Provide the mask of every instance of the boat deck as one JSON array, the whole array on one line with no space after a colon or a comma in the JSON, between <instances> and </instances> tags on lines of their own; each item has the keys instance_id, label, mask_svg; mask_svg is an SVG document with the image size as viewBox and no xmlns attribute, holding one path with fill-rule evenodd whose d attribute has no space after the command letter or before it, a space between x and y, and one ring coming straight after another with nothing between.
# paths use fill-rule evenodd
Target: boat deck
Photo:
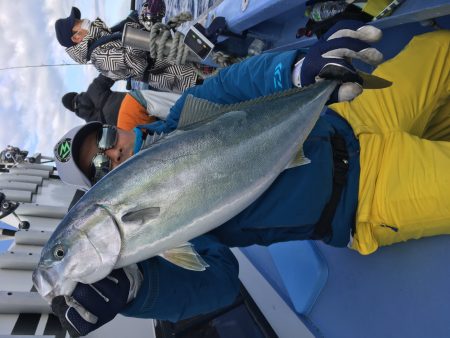
<instances>
[{"instance_id":1,"label":"boat deck","mask_svg":"<svg viewBox=\"0 0 450 338\"><path fill-rule=\"evenodd\" d=\"M363 256L350 250L333 248L320 242L307 241L276 244L267 248L257 246L241 249L243 254L276 291L294 314L309 330L314 337L363 337L367 338L390 337L449 337L450 331L447 316L450 310L447 287L450 283L450 271L446 266L450 248L450 236L438 236L394 245L383 248L370 256ZM209 16L208 21L215 16L225 16L232 32L238 33L247 32L247 36L260 38L267 42L266 51L277 51L307 47L316 42L315 38L295 38L297 29L304 26L307 19L303 17L305 1L250 1L246 10L242 12L239 1L225 1ZM450 2L442 0L421 1L417 0L406 0L391 16L374 22L384 33L382 41L375 45L385 56L386 61L394 56L416 35L434 30L430 24L434 22L440 27L450 30ZM295 332L297 324L286 312L275 314L268 306L267 315L271 323L285 323L284 332ZM356 62L357 67L367 72L374 70L369 66ZM251 280L243 270L243 279Z\"/></svg>"}]
</instances>

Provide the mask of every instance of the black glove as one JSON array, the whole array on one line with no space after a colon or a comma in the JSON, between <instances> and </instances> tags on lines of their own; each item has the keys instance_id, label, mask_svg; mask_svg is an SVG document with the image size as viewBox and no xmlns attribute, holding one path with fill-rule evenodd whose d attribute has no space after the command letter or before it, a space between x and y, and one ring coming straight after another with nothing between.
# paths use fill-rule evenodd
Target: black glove
<instances>
[{"instance_id":1,"label":"black glove","mask_svg":"<svg viewBox=\"0 0 450 338\"><path fill-rule=\"evenodd\" d=\"M376 42L382 37L382 31L375 27L367 25L359 21L344 20L337 23L319 39L319 41L311 47L305 57L294 66L293 80L295 85L303 87L311 84L320 79L332 79L339 80L342 84L336 89L328 103L338 102L351 100L362 92L362 79L357 73L351 63L351 59L355 58L371 65L377 65L382 62L383 56L378 50L370 46L370 43Z\"/></svg>"},{"instance_id":2,"label":"black glove","mask_svg":"<svg viewBox=\"0 0 450 338\"><path fill-rule=\"evenodd\" d=\"M60 321L62 325L69 333L73 337L83 336L98 328L113 319L119 312L123 310L127 303L130 295L130 290L135 283L130 280L135 278L132 274L127 275L123 269L117 269L104 279L91 285L87 284L78 283L71 296L58 296L53 299L51 306L53 311Z\"/></svg>"}]
</instances>

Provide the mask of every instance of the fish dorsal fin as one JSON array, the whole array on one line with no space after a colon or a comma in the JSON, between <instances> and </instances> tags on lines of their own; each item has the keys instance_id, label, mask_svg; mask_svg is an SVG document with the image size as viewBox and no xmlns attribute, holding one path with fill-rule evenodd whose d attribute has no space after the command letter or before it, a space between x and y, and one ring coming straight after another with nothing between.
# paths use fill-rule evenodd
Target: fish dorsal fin
<instances>
[{"instance_id":1,"label":"fish dorsal fin","mask_svg":"<svg viewBox=\"0 0 450 338\"><path fill-rule=\"evenodd\" d=\"M145 141L145 148L149 148L148 147L153 145L164 138L165 138L166 134L165 135L163 131L161 134L154 133L154 134L148 136L146 140Z\"/></svg>"},{"instance_id":2,"label":"fish dorsal fin","mask_svg":"<svg viewBox=\"0 0 450 338\"><path fill-rule=\"evenodd\" d=\"M125 214L121 217L121 220L126 223L127 222L131 222L141 224L143 224L152 219L154 219L158 217L160 213L160 208L158 207L150 207L141 209L131 211Z\"/></svg>"},{"instance_id":3,"label":"fish dorsal fin","mask_svg":"<svg viewBox=\"0 0 450 338\"><path fill-rule=\"evenodd\" d=\"M290 96L309 89L309 86L302 88L293 88L273 93L269 95L259 97L245 101L231 104L217 104L204 99L197 98L190 94L186 97L182 112L181 113L177 129L186 129L190 126L203 121L210 120L225 113L233 111L243 111L257 104L262 104L280 98ZM331 82L326 80L324 81Z\"/></svg>"},{"instance_id":4,"label":"fish dorsal fin","mask_svg":"<svg viewBox=\"0 0 450 338\"><path fill-rule=\"evenodd\" d=\"M293 160L290 162L286 168L287 169L288 169L304 165L311 163L311 160L307 158L304 154L303 147L301 147L301 148L297 153Z\"/></svg>"},{"instance_id":5,"label":"fish dorsal fin","mask_svg":"<svg viewBox=\"0 0 450 338\"><path fill-rule=\"evenodd\" d=\"M195 250L191 243L187 242L175 248L166 251L160 254L159 256L176 265L185 269L196 271L203 271L209 266L199 254Z\"/></svg>"},{"instance_id":6,"label":"fish dorsal fin","mask_svg":"<svg viewBox=\"0 0 450 338\"><path fill-rule=\"evenodd\" d=\"M164 132L163 132L159 134L155 133L152 136L152 143L154 143L160 140L165 136Z\"/></svg>"},{"instance_id":7,"label":"fish dorsal fin","mask_svg":"<svg viewBox=\"0 0 450 338\"><path fill-rule=\"evenodd\" d=\"M190 94L186 98L180 117L177 128L182 129L186 127L194 124L211 118L218 115L220 110L223 105L217 104L204 99L197 98Z\"/></svg>"}]
</instances>

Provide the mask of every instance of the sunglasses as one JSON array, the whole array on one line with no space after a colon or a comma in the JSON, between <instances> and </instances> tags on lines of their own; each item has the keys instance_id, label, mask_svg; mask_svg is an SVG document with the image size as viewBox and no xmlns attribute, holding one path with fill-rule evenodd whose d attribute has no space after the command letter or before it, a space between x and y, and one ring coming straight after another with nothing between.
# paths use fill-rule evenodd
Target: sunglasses
<instances>
[{"instance_id":1,"label":"sunglasses","mask_svg":"<svg viewBox=\"0 0 450 338\"><path fill-rule=\"evenodd\" d=\"M106 150L111 149L116 145L118 132L116 126L104 125L101 129L97 134L97 147L99 151L91 160L91 171L90 180L93 185L106 175L111 169L111 160L105 153Z\"/></svg>"}]
</instances>

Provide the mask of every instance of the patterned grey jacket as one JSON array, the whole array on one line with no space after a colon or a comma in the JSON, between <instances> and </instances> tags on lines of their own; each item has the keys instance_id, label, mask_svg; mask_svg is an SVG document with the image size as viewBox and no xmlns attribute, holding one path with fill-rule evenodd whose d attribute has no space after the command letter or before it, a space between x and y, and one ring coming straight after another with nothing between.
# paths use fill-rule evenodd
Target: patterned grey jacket
<instances>
[{"instance_id":1,"label":"patterned grey jacket","mask_svg":"<svg viewBox=\"0 0 450 338\"><path fill-rule=\"evenodd\" d=\"M130 77L138 81L142 81L147 65L147 52L129 47L123 46L120 40L115 40L106 43L94 49L91 55L90 60L98 71L102 74L114 80L125 80ZM163 60L156 60L148 77L148 83L153 87L162 90L180 93L196 84L198 76L198 72L193 64L178 65L171 61ZM92 22L88 33L84 39L77 45L67 48L66 51L71 58L76 62L82 64L88 63L87 56L89 44L101 37L111 34L110 30L100 18L98 18ZM137 23L130 22L126 24L136 28L143 28Z\"/></svg>"}]
</instances>

